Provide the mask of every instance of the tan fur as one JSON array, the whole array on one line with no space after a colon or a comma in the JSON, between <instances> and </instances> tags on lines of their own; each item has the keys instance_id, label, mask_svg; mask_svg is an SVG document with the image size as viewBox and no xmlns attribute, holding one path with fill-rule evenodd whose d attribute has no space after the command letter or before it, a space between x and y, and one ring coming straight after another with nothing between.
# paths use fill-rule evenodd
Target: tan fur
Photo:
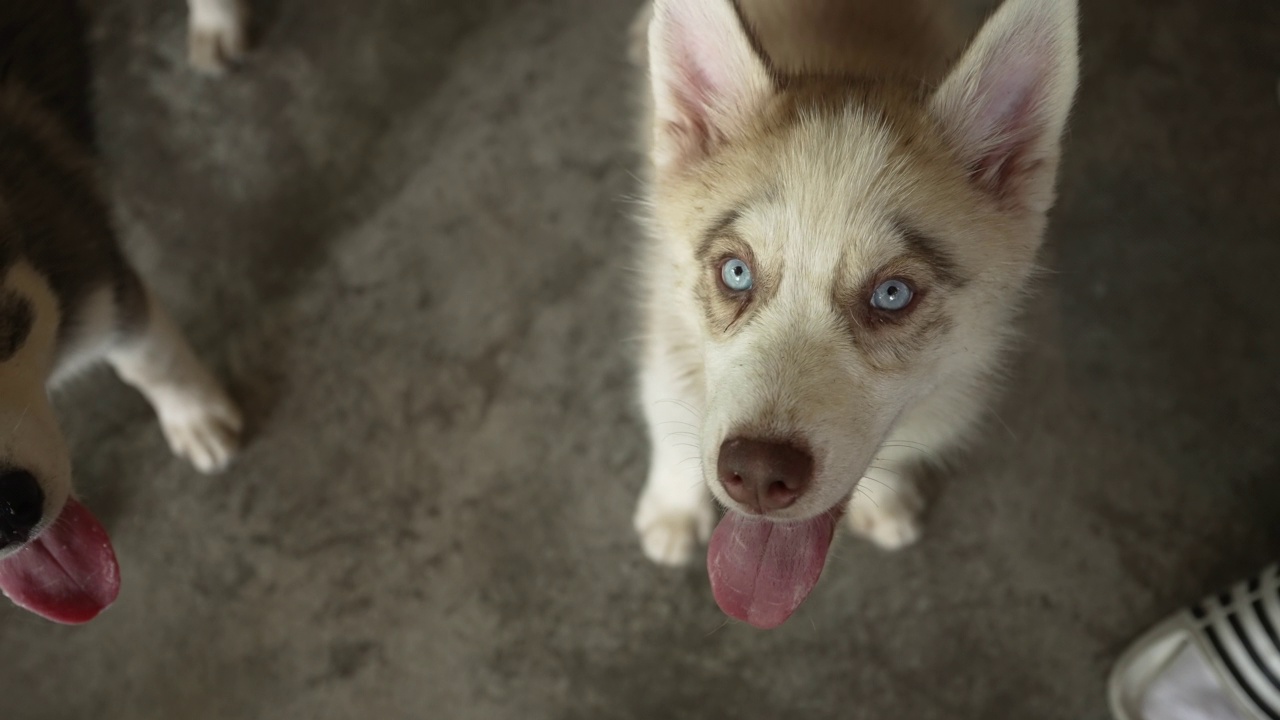
<instances>
[{"instance_id":1,"label":"tan fur","mask_svg":"<svg viewBox=\"0 0 1280 720\"><path fill-rule=\"evenodd\" d=\"M732 33L699 29L724 20L725 0L661 0L636 23L649 28L647 53L639 42L632 55L648 59L654 87L650 105L646 274L642 308L646 347L641 362L641 393L654 447L650 475L634 519L646 553L659 563L685 563L712 523L709 490L725 507L735 508L715 478L720 442L735 436L791 438L812 449L818 466L816 483L795 505L775 515L780 520L809 518L847 500L851 527L888 548L916 539L922 502L911 478L917 466L962 443L978 422L1034 265L1050 206L1063 125L1075 86L1075 0L1011 0L960 61L940 10L920 3L822 0L745 0L738 12L750 31L739 30L755 64ZM991 77L1019 79L1018 73L984 74L986 68L1014 69L1006 54L1035 53L1039 98L1025 114L1033 130L1021 151L999 154L1005 134L975 135L1002 106L980 92ZM681 90L681 22L705 36L691 55L730 58L706 77L732 79L697 112L689 112ZM867 305L871 288L890 277L907 277L921 289L913 311L900 316L875 311ZM718 263L725 257L750 258L759 288L745 301L718 285Z\"/></svg>"},{"instance_id":2,"label":"tan fur","mask_svg":"<svg viewBox=\"0 0 1280 720\"><path fill-rule=\"evenodd\" d=\"M856 2L834 2L830 0L741 0L740 9L776 69L792 74L827 73L869 77L901 76L924 80L937 79L961 40L954 31L955 24L949 21L949 7L944 3L919 0L863 0Z\"/></svg>"},{"instance_id":3,"label":"tan fur","mask_svg":"<svg viewBox=\"0 0 1280 720\"><path fill-rule=\"evenodd\" d=\"M6 466L25 468L40 479L45 498L43 520L36 534L55 518L71 492L71 465L66 444L47 394L46 383L56 364L57 338L61 317L58 301L39 272L26 263L20 262L9 268L0 280L0 290L13 293L30 303L34 319L30 333L15 355L0 363L0 429L0 456ZM0 548L0 557L8 554L5 548Z\"/></svg>"}]
</instances>

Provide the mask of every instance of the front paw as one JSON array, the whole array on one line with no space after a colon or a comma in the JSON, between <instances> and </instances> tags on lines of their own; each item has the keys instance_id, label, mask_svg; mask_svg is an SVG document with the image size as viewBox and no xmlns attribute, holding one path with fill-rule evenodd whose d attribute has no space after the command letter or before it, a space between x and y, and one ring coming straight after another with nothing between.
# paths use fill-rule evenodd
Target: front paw
<instances>
[{"instance_id":1,"label":"front paw","mask_svg":"<svg viewBox=\"0 0 1280 720\"><path fill-rule=\"evenodd\" d=\"M188 394L172 399L157 408L163 434L174 454L189 461L202 473L211 474L219 472L227 467L238 451L243 424L240 412L230 399L218 389Z\"/></svg>"},{"instance_id":2,"label":"front paw","mask_svg":"<svg viewBox=\"0 0 1280 720\"><path fill-rule=\"evenodd\" d=\"M692 561L699 546L709 538L714 522L714 509L709 499L702 500L692 506L674 507L665 503L653 493L647 491L641 496L634 518L634 526L640 537L642 549L648 558L659 565L676 567L688 565Z\"/></svg>"},{"instance_id":3,"label":"front paw","mask_svg":"<svg viewBox=\"0 0 1280 720\"><path fill-rule=\"evenodd\" d=\"M892 551L907 547L920 539L923 529L922 517L924 508L923 498L911 483L891 483L887 485L877 485L863 480L863 486L858 489L849 503L847 511L847 523L854 533L871 541L883 549Z\"/></svg>"},{"instance_id":4,"label":"front paw","mask_svg":"<svg viewBox=\"0 0 1280 720\"><path fill-rule=\"evenodd\" d=\"M190 17L188 43L189 62L196 69L207 74L216 75L224 73L243 58L248 48L248 31L247 10L243 2L236 0L213 0L205 3L195 3Z\"/></svg>"}]
</instances>

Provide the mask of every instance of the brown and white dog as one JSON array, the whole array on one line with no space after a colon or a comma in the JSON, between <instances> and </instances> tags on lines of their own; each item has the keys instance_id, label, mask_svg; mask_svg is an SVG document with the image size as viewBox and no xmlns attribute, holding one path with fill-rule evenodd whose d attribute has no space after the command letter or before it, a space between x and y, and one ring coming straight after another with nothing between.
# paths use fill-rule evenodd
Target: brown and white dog
<instances>
[{"instance_id":1,"label":"brown and white dog","mask_svg":"<svg viewBox=\"0 0 1280 720\"><path fill-rule=\"evenodd\" d=\"M108 207L98 184L85 43L76 0L8 0L0 6L0 590L18 604L54 621L72 623L90 620L115 599L119 581L115 557L105 530L74 496L70 459L49 398L50 386L101 359L149 400L172 449L206 473L222 469L236 451L241 424L239 411L200 362L118 248Z\"/></svg>"},{"instance_id":2,"label":"brown and white dog","mask_svg":"<svg viewBox=\"0 0 1280 720\"><path fill-rule=\"evenodd\" d=\"M839 521L888 549L911 543L920 535L921 496L912 480L920 464L963 442L981 417L1035 263L1054 196L1061 141L1078 80L1076 0L1005 0L957 61L944 24L919 0L655 0L647 16L647 65L651 82L643 327L646 341L640 366L641 395L652 442L651 468L633 520L646 554L660 564L684 564L709 536L707 563L714 595L725 613L762 628L784 623L815 586ZM713 498L728 509L716 529Z\"/></svg>"}]
</instances>

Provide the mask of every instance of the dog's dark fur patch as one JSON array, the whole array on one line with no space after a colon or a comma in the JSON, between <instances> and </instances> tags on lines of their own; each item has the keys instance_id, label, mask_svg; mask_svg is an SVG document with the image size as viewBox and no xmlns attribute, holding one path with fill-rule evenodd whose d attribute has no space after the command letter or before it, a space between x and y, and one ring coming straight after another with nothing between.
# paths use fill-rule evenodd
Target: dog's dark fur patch
<instances>
[{"instance_id":1,"label":"dog's dark fur patch","mask_svg":"<svg viewBox=\"0 0 1280 720\"><path fill-rule=\"evenodd\" d=\"M58 118L65 131L84 147L94 146L94 132L90 94L90 65L84 36L85 26L77 3L73 0L7 0L0 4L0 83L18 82L51 114Z\"/></svg>"},{"instance_id":2,"label":"dog's dark fur patch","mask_svg":"<svg viewBox=\"0 0 1280 720\"><path fill-rule=\"evenodd\" d=\"M937 275L939 280L951 287L960 287L967 283L967 279L960 275L957 264L941 243L917 230L900 217L895 222L895 227L912 253L929 264Z\"/></svg>"},{"instance_id":3,"label":"dog's dark fur patch","mask_svg":"<svg viewBox=\"0 0 1280 720\"><path fill-rule=\"evenodd\" d=\"M0 291L0 362L9 361L23 345L33 326L35 317L31 304L27 299L12 291Z\"/></svg>"},{"instance_id":4,"label":"dog's dark fur patch","mask_svg":"<svg viewBox=\"0 0 1280 720\"><path fill-rule=\"evenodd\" d=\"M111 289L125 331L145 325L146 297L141 283L118 248L109 210L94 178L95 147L90 98L90 76L83 21L76 0L8 0L0 4L0 211L0 271L20 259L30 263L47 281L57 298L62 316L61 336L76 326L87 297L105 287Z\"/></svg>"}]
</instances>

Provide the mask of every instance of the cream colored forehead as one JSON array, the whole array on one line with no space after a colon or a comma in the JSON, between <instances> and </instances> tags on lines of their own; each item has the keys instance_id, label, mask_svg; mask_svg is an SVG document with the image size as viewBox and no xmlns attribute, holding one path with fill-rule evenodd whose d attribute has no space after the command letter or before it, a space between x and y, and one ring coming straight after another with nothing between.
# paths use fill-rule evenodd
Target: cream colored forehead
<instances>
[{"instance_id":1,"label":"cream colored forehead","mask_svg":"<svg viewBox=\"0 0 1280 720\"><path fill-rule=\"evenodd\" d=\"M744 207L735 228L751 245L758 262L764 266L783 264L788 276L798 272L813 279L830 276L838 267L847 272L870 272L904 250L893 226L911 181L900 153L893 152L896 141L887 129L851 110L845 118L819 120L814 118L800 123L780 140L764 174L768 186Z\"/></svg>"}]
</instances>

